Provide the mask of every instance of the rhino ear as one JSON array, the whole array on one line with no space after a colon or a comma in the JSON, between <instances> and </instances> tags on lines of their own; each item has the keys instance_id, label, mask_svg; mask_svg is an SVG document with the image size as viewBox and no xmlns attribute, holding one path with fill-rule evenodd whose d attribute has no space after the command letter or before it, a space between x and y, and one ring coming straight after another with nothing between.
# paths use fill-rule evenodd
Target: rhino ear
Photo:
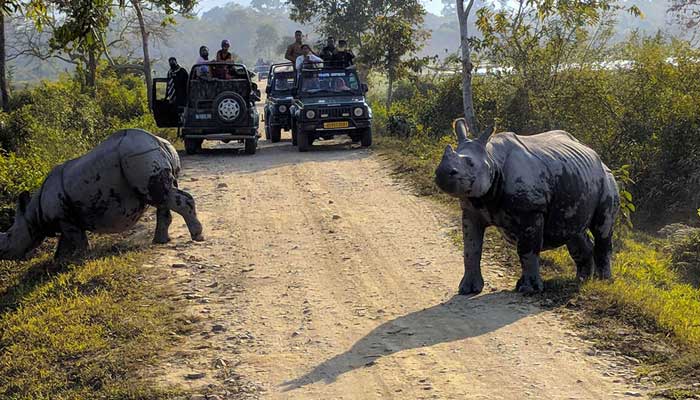
<instances>
[{"instance_id":1,"label":"rhino ear","mask_svg":"<svg viewBox=\"0 0 700 400\"><path fill-rule=\"evenodd\" d=\"M479 142L485 145L488 141L494 131L494 125L489 125L484 131L478 139Z\"/></svg>"},{"instance_id":2,"label":"rhino ear","mask_svg":"<svg viewBox=\"0 0 700 400\"><path fill-rule=\"evenodd\" d=\"M31 194L27 191L23 191L19 196L17 205L17 209L18 213L23 214L26 212L28 206L31 199Z\"/></svg>"},{"instance_id":3,"label":"rhino ear","mask_svg":"<svg viewBox=\"0 0 700 400\"><path fill-rule=\"evenodd\" d=\"M453 121L453 128L458 140L458 144L469 141L468 137L469 135L469 129L464 118L458 118Z\"/></svg>"}]
</instances>

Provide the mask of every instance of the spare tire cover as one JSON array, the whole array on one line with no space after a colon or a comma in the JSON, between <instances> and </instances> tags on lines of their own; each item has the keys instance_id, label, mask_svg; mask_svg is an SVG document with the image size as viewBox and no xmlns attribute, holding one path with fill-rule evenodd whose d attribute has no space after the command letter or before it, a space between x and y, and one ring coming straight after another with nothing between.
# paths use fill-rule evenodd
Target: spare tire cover
<instances>
[{"instance_id":1,"label":"spare tire cover","mask_svg":"<svg viewBox=\"0 0 700 400\"><path fill-rule=\"evenodd\" d=\"M245 101L240 95L234 92L229 91L219 94L214 100L214 113L219 121L226 124L230 124L236 122L245 114L246 110Z\"/></svg>"}]
</instances>

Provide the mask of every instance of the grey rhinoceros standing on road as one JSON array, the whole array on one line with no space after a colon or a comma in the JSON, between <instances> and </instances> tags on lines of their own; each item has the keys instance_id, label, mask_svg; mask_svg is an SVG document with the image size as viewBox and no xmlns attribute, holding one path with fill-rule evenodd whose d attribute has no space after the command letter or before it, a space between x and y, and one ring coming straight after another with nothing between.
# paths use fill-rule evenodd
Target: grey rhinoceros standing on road
<instances>
[{"instance_id":1,"label":"grey rhinoceros standing on road","mask_svg":"<svg viewBox=\"0 0 700 400\"><path fill-rule=\"evenodd\" d=\"M178 155L170 143L143 130L130 129L116 132L84 156L66 162L56 167L50 172L38 191L32 197L26 191L20 195L13 225L6 233L0 233L0 259L19 259L35 248L48 236L60 234L55 258L64 258L88 249L88 240L85 232L110 233L122 232L136 224L149 204L157 208L157 221L154 242L164 243L169 241L168 229L172 219L171 210L183 216L193 240L203 240L201 223L197 219L194 200L191 195L177 188L177 178L181 167Z\"/></svg>"},{"instance_id":2,"label":"grey rhinoceros standing on road","mask_svg":"<svg viewBox=\"0 0 700 400\"><path fill-rule=\"evenodd\" d=\"M464 119L454 121L459 144L456 152L448 145L436 172L436 184L445 192L460 199L463 212L464 265L465 272L459 287L459 294L471 294L481 292L484 283L480 267L484 231L487 226L496 226L509 242L516 243L523 273L515 288L521 292L528 293L544 290L539 270L539 251L566 245L577 266L577 277L582 280L590 277L595 269L595 276L602 279L610 278L613 226L619 207L619 191L614 177L595 152L564 131L553 131L530 136L519 136L512 133L500 133L489 140L494 128L489 129L476 140L467 139L468 129ZM588 236L588 229L592 233L595 243Z\"/></svg>"}]
</instances>

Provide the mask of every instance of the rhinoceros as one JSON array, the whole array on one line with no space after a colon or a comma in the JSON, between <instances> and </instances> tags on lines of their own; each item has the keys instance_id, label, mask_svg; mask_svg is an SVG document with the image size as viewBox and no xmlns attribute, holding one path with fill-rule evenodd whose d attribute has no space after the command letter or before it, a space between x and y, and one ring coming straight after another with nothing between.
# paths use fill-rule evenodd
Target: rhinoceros
<instances>
[{"instance_id":1,"label":"rhinoceros","mask_svg":"<svg viewBox=\"0 0 700 400\"><path fill-rule=\"evenodd\" d=\"M149 205L157 208L157 220L154 243L165 243L169 241L168 229L172 219L171 210L183 216L193 240L203 241L202 226L197 218L194 199L191 195L177 188L177 179L181 166L176 150L169 142L142 130L129 129L115 132L91 151L80 157L66 162L53 168L33 196L24 191L19 197L14 222L8 231L0 234L0 259L20 259L40 244L46 237L60 234L55 257L60 260L88 250L86 231L101 233L113 233L122 232L135 225Z\"/></svg>"},{"instance_id":2,"label":"rhinoceros","mask_svg":"<svg viewBox=\"0 0 700 400\"><path fill-rule=\"evenodd\" d=\"M436 185L444 192L460 200L463 213L462 219L464 248L464 274L459 287L459 294L474 294L482 291L484 283L480 267L484 231L487 226L496 226L508 242L515 243L523 272L515 289L524 293L542 292L543 284L539 269L539 255L541 251L566 245L576 265L578 279L585 280L594 275L604 280L611 277L612 233L620 202L617 182L597 153L564 131L552 131L530 136L522 136L509 132L492 136L493 128L489 128L474 140L468 138L469 131L464 119L455 120L454 127L458 140L457 150L447 146L435 174ZM595 242L588 237L589 229Z\"/></svg>"}]
</instances>

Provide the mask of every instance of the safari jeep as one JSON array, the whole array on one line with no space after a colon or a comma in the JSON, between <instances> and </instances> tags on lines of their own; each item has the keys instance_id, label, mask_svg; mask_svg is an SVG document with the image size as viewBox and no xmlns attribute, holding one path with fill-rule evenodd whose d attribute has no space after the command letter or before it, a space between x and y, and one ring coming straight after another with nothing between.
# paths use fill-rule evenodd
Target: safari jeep
<instances>
[{"instance_id":1,"label":"safari jeep","mask_svg":"<svg viewBox=\"0 0 700 400\"><path fill-rule=\"evenodd\" d=\"M264 110L264 116L266 137L272 142L279 142L281 138L281 130L291 130L291 118L290 109L293 99L292 95L295 85L295 71L292 63L284 63L280 64L273 64L269 70L267 85L266 89L267 97L266 104Z\"/></svg>"},{"instance_id":2,"label":"safari jeep","mask_svg":"<svg viewBox=\"0 0 700 400\"><path fill-rule=\"evenodd\" d=\"M372 145L372 132L371 128L372 112L364 97L367 90L367 85L361 83L355 69L328 65L321 63L307 64L301 69L296 87L294 91L294 101L291 109L292 121L292 137L301 152L308 151L314 140L320 138L329 139L339 135L347 135L355 142L360 142L364 148Z\"/></svg>"},{"instance_id":3,"label":"safari jeep","mask_svg":"<svg viewBox=\"0 0 700 400\"><path fill-rule=\"evenodd\" d=\"M200 149L204 140L217 140L225 142L236 141L244 142L246 154L255 154L258 140L259 115L254 103L260 100L260 93L255 83L251 82L250 74L245 65L223 62L212 62L205 64L198 64L192 67L189 77L186 106L180 110L175 104L171 104L166 97L167 87L167 78L154 78L152 111L158 127L177 127L179 134L184 139L186 154L194 154Z\"/></svg>"}]
</instances>

